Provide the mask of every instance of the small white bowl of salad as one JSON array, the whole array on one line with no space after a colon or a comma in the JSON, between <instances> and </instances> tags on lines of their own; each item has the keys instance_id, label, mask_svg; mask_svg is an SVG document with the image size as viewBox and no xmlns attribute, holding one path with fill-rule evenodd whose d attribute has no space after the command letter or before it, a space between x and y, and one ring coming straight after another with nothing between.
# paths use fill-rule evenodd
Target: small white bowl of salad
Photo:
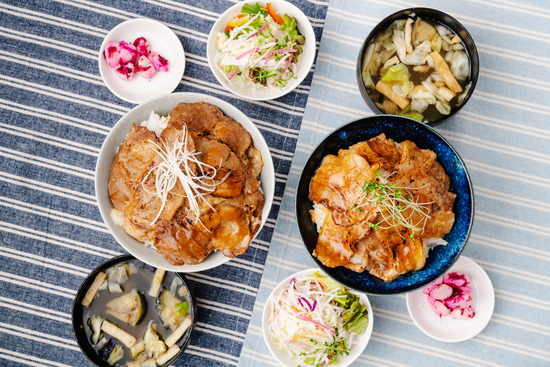
<instances>
[{"instance_id":1,"label":"small white bowl of salad","mask_svg":"<svg viewBox=\"0 0 550 367\"><path fill-rule=\"evenodd\" d=\"M251 100L269 100L278 98L290 92L301 84L310 71L315 57L316 45L315 35L311 24L303 12L288 2L280 0L271 0L267 2L247 0L234 5L222 14L212 27L207 41L207 55L210 68L220 84L233 93L243 98Z\"/></svg>"},{"instance_id":2,"label":"small white bowl of salad","mask_svg":"<svg viewBox=\"0 0 550 367\"><path fill-rule=\"evenodd\" d=\"M371 336L373 328L373 313L367 295L351 291L335 281L319 269L315 268L301 271L290 276L284 280L272 291L264 308L262 322L263 335L270 352L282 365L290 367L326 366L335 365L339 367L347 366L354 362L365 349Z\"/></svg>"}]
</instances>

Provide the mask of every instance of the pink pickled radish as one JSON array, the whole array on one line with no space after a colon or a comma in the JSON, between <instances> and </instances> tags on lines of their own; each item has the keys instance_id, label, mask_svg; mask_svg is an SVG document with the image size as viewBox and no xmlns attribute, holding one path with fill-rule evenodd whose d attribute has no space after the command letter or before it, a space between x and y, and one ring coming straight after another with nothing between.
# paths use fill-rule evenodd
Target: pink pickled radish
<instances>
[{"instance_id":1,"label":"pink pickled radish","mask_svg":"<svg viewBox=\"0 0 550 367\"><path fill-rule=\"evenodd\" d=\"M143 55L142 54L139 58L138 63L138 70L144 78L148 79L152 78L156 71L152 63L147 56Z\"/></svg>"},{"instance_id":2,"label":"pink pickled radish","mask_svg":"<svg viewBox=\"0 0 550 367\"><path fill-rule=\"evenodd\" d=\"M130 63L123 64L119 64L119 65L115 70L116 74L122 79L127 81L132 79L135 75L136 72L135 67L133 63L129 62Z\"/></svg>"},{"instance_id":3,"label":"pink pickled radish","mask_svg":"<svg viewBox=\"0 0 550 367\"><path fill-rule=\"evenodd\" d=\"M135 46L124 41L120 41L119 45L120 47L120 62L123 63L134 62L137 58L137 51Z\"/></svg>"},{"instance_id":4,"label":"pink pickled radish","mask_svg":"<svg viewBox=\"0 0 550 367\"><path fill-rule=\"evenodd\" d=\"M467 285L470 281L470 279L466 276L464 274L460 274L456 272L454 272L445 275L443 281L445 284L453 286L462 286Z\"/></svg>"},{"instance_id":5,"label":"pink pickled radish","mask_svg":"<svg viewBox=\"0 0 550 367\"><path fill-rule=\"evenodd\" d=\"M442 302L433 298L434 297L428 296L428 303L429 303L432 310L439 316L445 316L449 314L450 313L450 309Z\"/></svg>"},{"instance_id":6,"label":"pink pickled radish","mask_svg":"<svg viewBox=\"0 0 550 367\"><path fill-rule=\"evenodd\" d=\"M150 47L147 41L144 37L140 37L136 39L135 40L133 44L137 49L137 51L139 56L144 55L148 55L150 52Z\"/></svg>"},{"instance_id":7,"label":"pink pickled radish","mask_svg":"<svg viewBox=\"0 0 550 367\"><path fill-rule=\"evenodd\" d=\"M152 51L148 56L149 59L153 65L156 71L163 71L168 72L168 61L157 52L156 51Z\"/></svg>"},{"instance_id":8,"label":"pink pickled radish","mask_svg":"<svg viewBox=\"0 0 550 367\"><path fill-rule=\"evenodd\" d=\"M435 281L422 289L423 293L427 295L429 295L432 290L437 286L441 284L443 284L443 278L440 278Z\"/></svg>"},{"instance_id":9,"label":"pink pickled radish","mask_svg":"<svg viewBox=\"0 0 550 367\"><path fill-rule=\"evenodd\" d=\"M470 278L463 274L456 272L452 272L437 280L433 283L423 288L423 293L428 295L427 300L434 313L440 317L448 315L454 319L469 319L474 317L475 313L472 307L471 287L467 285L471 282Z\"/></svg>"},{"instance_id":10,"label":"pink pickled radish","mask_svg":"<svg viewBox=\"0 0 550 367\"><path fill-rule=\"evenodd\" d=\"M455 296L446 300L445 301L446 306L452 309L461 308L459 309L464 309L468 307L472 304L472 300L470 295L462 294Z\"/></svg>"},{"instance_id":11,"label":"pink pickled radish","mask_svg":"<svg viewBox=\"0 0 550 367\"><path fill-rule=\"evenodd\" d=\"M453 292L453 288L445 284L440 284L433 288L429 295L435 299L438 300L444 300L452 296Z\"/></svg>"},{"instance_id":12,"label":"pink pickled radish","mask_svg":"<svg viewBox=\"0 0 550 367\"><path fill-rule=\"evenodd\" d=\"M449 316L454 319L469 319L474 317L475 313L472 307L470 305L468 308L464 309L454 309L450 312Z\"/></svg>"},{"instance_id":13,"label":"pink pickled radish","mask_svg":"<svg viewBox=\"0 0 550 367\"><path fill-rule=\"evenodd\" d=\"M459 290L463 293L466 294L471 294L472 290L470 286L464 285L466 286L454 287Z\"/></svg>"},{"instance_id":14,"label":"pink pickled radish","mask_svg":"<svg viewBox=\"0 0 550 367\"><path fill-rule=\"evenodd\" d=\"M105 47L104 56L107 62L111 68L116 68L120 63L120 47L118 43L114 41L110 41Z\"/></svg>"}]
</instances>

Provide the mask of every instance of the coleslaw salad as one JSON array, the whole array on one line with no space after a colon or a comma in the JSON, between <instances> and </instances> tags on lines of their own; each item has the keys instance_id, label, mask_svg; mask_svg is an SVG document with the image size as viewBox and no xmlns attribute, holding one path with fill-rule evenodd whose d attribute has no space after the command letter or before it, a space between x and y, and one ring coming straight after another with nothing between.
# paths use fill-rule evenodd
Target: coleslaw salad
<instances>
[{"instance_id":1,"label":"coleslaw salad","mask_svg":"<svg viewBox=\"0 0 550 367\"><path fill-rule=\"evenodd\" d=\"M225 83L242 90L255 90L263 88L274 91L280 91L288 86L297 76L297 67L306 41L304 36L298 30L296 19L286 14L280 16L270 2L264 6L256 3L243 5L240 14L229 20L223 32L217 32L217 51L214 58L214 66L224 77Z\"/></svg>"},{"instance_id":2,"label":"coleslaw salad","mask_svg":"<svg viewBox=\"0 0 550 367\"><path fill-rule=\"evenodd\" d=\"M365 295L355 295L315 268L298 273L282 282L272 293L264 310L264 336L273 355L282 363L293 366L324 366L333 365L344 366L353 361L364 349L372 332L371 307Z\"/></svg>"}]
</instances>

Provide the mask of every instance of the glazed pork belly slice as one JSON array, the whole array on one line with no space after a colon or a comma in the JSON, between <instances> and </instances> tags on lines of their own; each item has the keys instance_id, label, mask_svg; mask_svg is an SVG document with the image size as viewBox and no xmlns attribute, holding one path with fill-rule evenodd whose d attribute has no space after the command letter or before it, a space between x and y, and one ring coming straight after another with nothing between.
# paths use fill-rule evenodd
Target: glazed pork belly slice
<instances>
[{"instance_id":1,"label":"glazed pork belly slice","mask_svg":"<svg viewBox=\"0 0 550 367\"><path fill-rule=\"evenodd\" d=\"M227 144L240 160L244 157L252 141L249 133L241 124L224 115L217 107L203 102L196 103L188 104L180 103L170 112L170 121L168 126L173 126L180 129L184 123L190 131L204 135L210 135L221 142Z\"/></svg>"},{"instance_id":2,"label":"glazed pork belly slice","mask_svg":"<svg viewBox=\"0 0 550 367\"><path fill-rule=\"evenodd\" d=\"M440 181L424 172L419 167L415 167L410 170L394 181L395 185L400 187L415 188L406 190L413 200L419 203L432 203L423 206L428 209L428 218L421 217L418 213L411 212L411 208L403 211L404 218L410 216L413 224L424 229L415 232L415 236L425 238L442 237L451 231L454 221L454 214L452 210L456 194L445 190L445 188ZM425 226L421 225L424 220L426 220Z\"/></svg>"},{"instance_id":3,"label":"glazed pork belly slice","mask_svg":"<svg viewBox=\"0 0 550 367\"><path fill-rule=\"evenodd\" d=\"M225 256L232 257L244 253L261 224L261 217L263 205L263 196L259 190L251 194L242 193L239 197L226 199L207 194L200 202L200 222L194 214L188 210L188 205L184 204L177 212L170 222L160 221L154 244L157 251L167 259L172 265L190 265L202 262L211 251L217 249L223 252Z\"/></svg>"},{"instance_id":4,"label":"glazed pork belly slice","mask_svg":"<svg viewBox=\"0 0 550 367\"><path fill-rule=\"evenodd\" d=\"M212 240L211 234L206 229L200 230L191 226L186 222L180 222L176 220L169 221L160 221L154 243L156 249L170 264L178 266L183 265L193 265L204 261L212 250L210 244Z\"/></svg>"},{"instance_id":5,"label":"glazed pork belly slice","mask_svg":"<svg viewBox=\"0 0 550 367\"><path fill-rule=\"evenodd\" d=\"M379 216L378 221L382 221L380 225L380 229L373 230L367 237L362 240L361 246L365 246L366 250L362 255L365 260L369 262L369 273L385 281L390 281L408 272L422 269L425 263L425 258L424 247L421 240L411 238L410 234L410 230L400 226L394 227L389 227L383 220L383 216Z\"/></svg>"},{"instance_id":6,"label":"glazed pork belly slice","mask_svg":"<svg viewBox=\"0 0 550 367\"><path fill-rule=\"evenodd\" d=\"M335 267L348 264L350 260L354 255L354 251L351 247L349 230L345 227L335 224L331 215L326 215L320 231L315 250L313 251L313 255L324 265L328 267Z\"/></svg>"},{"instance_id":7,"label":"glazed pork belly slice","mask_svg":"<svg viewBox=\"0 0 550 367\"><path fill-rule=\"evenodd\" d=\"M192 132L210 132L218 121L223 120L224 116L222 112L216 107L210 104L203 102L198 102L189 104L183 103L178 104L170 113L168 126L176 127L176 128L181 129L182 125L187 126L188 130Z\"/></svg>"},{"instance_id":8,"label":"glazed pork belly slice","mask_svg":"<svg viewBox=\"0 0 550 367\"><path fill-rule=\"evenodd\" d=\"M198 152L197 158L201 161L213 167L218 170L214 179L216 186L215 190L212 195L228 198L233 197L238 197L241 193L244 187L246 178L244 172L241 162L237 156L232 152L228 146L215 140L192 133Z\"/></svg>"},{"instance_id":9,"label":"glazed pork belly slice","mask_svg":"<svg viewBox=\"0 0 550 367\"><path fill-rule=\"evenodd\" d=\"M325 207L325 209L318 208L315 210L325 210L328 212L324 215L316 216L316 218L324 218L320 231L316 248L313 253L325 266L334 267L343 265L346 266L355 258L355 262L362 262L363 260L358 260L356 244L360 242L364 237L368 236L371 230L369 223L373 222L378 215L376 211L371 212L360 222L347 226L341 226L334 223L333 218Z\"/></svg>"},{"instance_id":10,"label":"glazed pork belly slice","mask_svg":"<svg viewBox=\"0 0 550 367\"><path fill-rule=\"evenodd\" d=\"M155 147L153 143L160 144L160 140L156 137L155 133L150 131L144 127L136 127L134 124L126 140L120 147L111 167L108 190L112 203L117 210L123 210L131 199L134 190L136 185L141 183L143 179L152 167L157 166L160 162L160 158L155 151Z\"/></svg>"},{"instance_id":11,"label":"glazed pork belly slice","mask_svg":"<svg viewBox=\"0 0 550 367\"><path fill-rule=\"evenodd\" d=\"M249 246L252 239L252 234L250 230L250 219L242 207L225 202L223 202L215 206L215 210L208 217L204 224L211 229L212 237L212 246L221 251L226 257L233 258L244 253Z\"/></svg>"},{"instance_id":12,"label":"glazed pork belly slice","mask_svg":"<svg viewBox=\"0 0 550 367\"><path fill-rule=\"evenodd\" d=\"M373 177L368 162L358 154L350 153L340 157L332 155L327 155L311 181L309 199L317 203L325 205L331 212L335 224L348 226L361 221L377 206L374 203L361 206L360 210L352 209L361 204L363 200L363 192L362 188L365 181L370 181Z\"/></svg>"},{"instance_id":13,"label":"glazed pork belly slice","mask_svg":"<svg viewBox=\"0 0 550 367\"><path fill-rule=\"evenodd\" d=\"M111 211L111 216L114 222L125 230L127 234L142 242L152 241L156 233L156 226L154 222L158 215L161 220L170 221L178 209L183 204L185 192L179 180L168 194L164 206L161 200L156 194L156 171L149 172L160 164L161 158L157 152L158 148L155 143L164 150L172 148L176 139L184 140L187 151L193 151L195 147L192 139L188 134L184 137L183 132L172 128L164 130L159 140L153 132L143 127L136 128L134 125L126 141L121 147L112 166L109 186L111 199L116 207ZM192 162L189 167L194 174L196 166ZM121 188L127 189L121 192Z\"/></svg>"},{"instance_id":14,"label":"glazed pork belly slice","mask_svg":"<svg viewBox=\"0 0 550 367\"><path fill-rule=\"evenodd\" d=\"M357 154L364 158L371 166L376 166L384 169L385 170L391 170L399 161L401 156L400 151L396 144L393 141L386 138L385 134L383 133L367 141L360 142L352 146L348 149L341 149L337 155L341 158L347 154L352 153Z\"/></svg>"}]
</instances>

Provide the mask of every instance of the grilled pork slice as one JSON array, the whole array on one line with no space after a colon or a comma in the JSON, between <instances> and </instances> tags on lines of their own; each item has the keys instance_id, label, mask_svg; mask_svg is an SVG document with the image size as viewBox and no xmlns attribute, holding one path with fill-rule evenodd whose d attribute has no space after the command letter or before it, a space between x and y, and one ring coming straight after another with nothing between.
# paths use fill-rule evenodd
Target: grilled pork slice
<instances>
[{"instance_id":1,"label":"grilled pork slice","mask_svg":"<svg viewBox=\"0 0 550 367\"><path fill-rule=\"evenodd\" d=\"M197 157L199 160L213 167L218 170L214 179L216 186L215 190L212 195L228 198L231 197L238 197L241 193L245 184L245 176L242 164L238 157L234 154L226 144L221 143L216 140L201 136L195 133L192 133L197 149L200 153Z\"/></svg>"},{"instance_id":2,"label":"grilled pork slice","mask_svg":"<svg viewBox=\"0 0 550 367\"><path fill-rule=\"evenodd\" d=\"M350 240L350 228L335 224L331 215L326 215L318 238L316 248L313 252L313 255L327 267L335 267L348 264L350 260L354 255L354 251L351 247L352 244Z\"/></svg>"},{"instance_id":3,"label":"grilled pork slice","mask_svg":"<svg viewBox=\"0 0 550 367\"><path fill-rule=\"evenodd\" d=\"M252 141L250 135L241 124L224 115L217 107L204 102L199 102L190 104L179 103L170 113L170 121L168 126L173 126L179 128L184 124L190 131L206 135L212 135L215 139L228 145L235 154L240 158L244 157Z\"/></svg>"},{"instance_id":4,"label":"grilled pork slice","mask_svg":"<svg viewBox=\"0 0 550 367\"><path fill-rule=\"evenodd\" d=\"M159 224L157 233L154 244L157 251L162 255L173 265L191 265L200 263L207 257L210 252L208 248L211 241L211 235L206 231L196 231L192 229L183 227L175 221L166 222L162 220Z\"/></svg>"},{"instance_id":5,"label":"grilled pork slice","mask_svg":"<svg viewBox=\"0 0 550 367\"><path fill-rule=\"evenodd\" d=\"M366 238L361 241L366 250L363 256L369 263L369 273L385 281L390 281L401 275L405 274L410 271L419 270L425 265L425 258L424 247L421 240L411 238L410 231L403 227L398 226L399 230L392 226L386 229L373 230ZM379 216L378 220L383 219Z\"/></svg>"},{"instance_id":6,"label":"grilled pork slice","mask_svg":"<svg viewBox=\"0 0 550 367\"><path fill-rule=\"evenodd\" d=\"M362 188L365 181L370 181L373 177L368 162L358 154L350 153L340 157L332 155L327 155L311 181L309 199L317 203L323 204L331 211L334 223L340 225L348 226L361 221L377 206L374 204L367 204L363 198L364 193ZM362 205L359 210L355 209L358 205Z\"/></svg>"},{"instance_id":7,"label":"grilled pork slice","mask_svg":"<svg viewBox=\"0 0 550 367\"><path fill-rule=\"evenodd\" d=\"M136 127L134 123L125 142L121 145L112 165L109 180L109 194L115 208L119 210L123 210L131 198L135 186L139 184L152 167L156 166L160 162L160 158L154 150L155 146L152 142L159 144L160 142L155 133L144 127Z\"/></svg>"}]
</instances>

